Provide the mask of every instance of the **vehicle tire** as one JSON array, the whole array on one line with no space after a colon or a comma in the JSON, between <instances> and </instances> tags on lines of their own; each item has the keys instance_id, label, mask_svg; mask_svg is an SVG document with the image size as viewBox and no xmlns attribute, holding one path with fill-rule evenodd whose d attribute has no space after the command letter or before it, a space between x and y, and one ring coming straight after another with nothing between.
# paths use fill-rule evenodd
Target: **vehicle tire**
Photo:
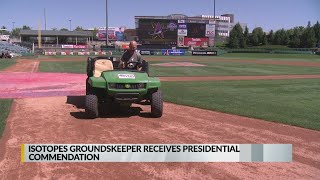
<instances>
[{"instance_id":1,"label":"vehicle tire","mask_svg":"<svg viewBox=\"0 0 320 180\"><path fill-rule=\"evenodd\" d=\"M163 112L163 107L162 92L159 90L157 91L152 94L151 101L151 113L152 117L159 118L162 116Z\"/></svg>"},{"instance_id":2,"label":"vehicle tire","mask_svg":"<svg viewBox=\"0 0 320 180\"><path fill-rule=\"evenodd\" d=\"M98 99L96 95L86 95L85 104L85 110L86 114L90 117L88 118L97 118L99 116L98 109Z\"/></svg>"}]
</instances>

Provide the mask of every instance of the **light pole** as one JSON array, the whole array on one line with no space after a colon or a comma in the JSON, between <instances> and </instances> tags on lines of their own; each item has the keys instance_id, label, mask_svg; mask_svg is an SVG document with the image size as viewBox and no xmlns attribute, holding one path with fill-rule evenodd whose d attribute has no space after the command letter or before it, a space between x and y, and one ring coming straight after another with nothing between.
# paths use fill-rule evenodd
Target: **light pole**
<instances>
[{"instance_id":1,"label":"light pole","mask_svg":"<svg viewBox=\"0 0 320 180\"><path fill-rule=\"evenodd\" d=\"M109 41L108 36L108 0L106 0L106 49L108 45L108 39Z\"/></svg>"},{"instance_id":2,"label":"light pole","mask_svg":"<svg viewBox=\"0 0 320 180\"><path fill-rule=\"evenodd\" d=\"M44 19L45 29L46 31L46 8L44 8Z\"/></svg>"},{"instance_id":3,"label":"light pole","mask_svg":"<svg viewBox=\"0 0 320 180\"><path fill-rule=\"evenodd\" d=\"M215 0L214 1L214 29L215 27L213 42L214 40L214 49L216 46L216 36L215 38L217 30L216 27L216 16L215 18L216 14L215 12L216 10L216 5Z\"/></svg>"},{"instance_id":4,"label":"light pole","mask_svg":"<svg viewBox=\"0 0 320 180\"><path fill-rule=\"evenodd\" d=\"M69 23L70 28L69 28L71 32L71 22L72 20L70 18Z\"/></svg>"},{"instance_id":5,"label":"light pole","mask_svg":"<svg viewBox=\"0 0 320 180\"><path fill-rule=\"evenodd\" d=\"M12 29L13 31L14 27L15 22L12 22L13 26L12 25Z\"/></svg>"}]
</instances>

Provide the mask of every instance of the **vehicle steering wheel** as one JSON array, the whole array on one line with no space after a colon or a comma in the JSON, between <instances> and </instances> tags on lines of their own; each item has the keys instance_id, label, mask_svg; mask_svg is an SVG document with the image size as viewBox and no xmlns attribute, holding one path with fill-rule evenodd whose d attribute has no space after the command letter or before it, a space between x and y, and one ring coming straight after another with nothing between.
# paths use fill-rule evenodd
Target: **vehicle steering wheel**
<instances>
[{"instance_id":1,"label":"vehicle steering wheel","mask_svg":"<svg viewBox=\"0 0 320 180\"><path fill-rule=\"evenodd\" d=\"M125 66L127 69L136 70L138 65L141 63L135 62L126 62Z\"/></svg>"}]
</instances>

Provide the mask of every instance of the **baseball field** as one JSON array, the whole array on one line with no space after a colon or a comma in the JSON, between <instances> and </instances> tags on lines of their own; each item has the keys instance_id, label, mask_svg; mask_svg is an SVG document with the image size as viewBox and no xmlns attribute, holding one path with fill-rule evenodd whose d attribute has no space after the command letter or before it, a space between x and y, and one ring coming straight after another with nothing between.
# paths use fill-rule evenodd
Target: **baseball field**
<instances>
[{"instance_id":1,"label":"baseball field","mask_svg":"<svg viewBox=\"0 0 320 180\"><path fill-rule=\"evenodd\" d=\"M9 179L25 178L30 179L81 179L85 178L100 179L101 175L114 177L118 179L162 179L168 177L175 179L236 179L240 178L257 179L263 177L269 179L317 179L320 175L320 112L318 107L320 103L320 56L313 55L239 54L234 53L215 57L177 56L143 56L150 64L150 75L160 78L165 101L164 106L164 115L159 119L152 119L149 114L150 106L133 105L130 111L109 114L94 120L86 119L84 108L86 69L86 57L54 57L42 56L32 59L18 59L14 61L0 61L0 110L5 113L0 114L0 176ZM153 144L194 144L198 143L215 144L223 143L254 144L293 144L293 162L287 163L125 163L20 163L20 144L42 144L48 144Z\"/></svg>"}]
</instances>

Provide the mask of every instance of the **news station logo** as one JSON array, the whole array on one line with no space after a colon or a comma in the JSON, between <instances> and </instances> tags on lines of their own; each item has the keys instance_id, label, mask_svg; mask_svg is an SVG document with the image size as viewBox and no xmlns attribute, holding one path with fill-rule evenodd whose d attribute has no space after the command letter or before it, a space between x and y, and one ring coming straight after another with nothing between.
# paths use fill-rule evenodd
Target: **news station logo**
<instances>
[{"instance_id":1,"label":"news station logo","mask_svg":"<svg viewBox=\"0 0 320 180\"><path fill-rule=\"evenodd\" d=\"M178 27L178 29L187 29L187 24L179 24Z\"/></svg>"}]
</instances>

